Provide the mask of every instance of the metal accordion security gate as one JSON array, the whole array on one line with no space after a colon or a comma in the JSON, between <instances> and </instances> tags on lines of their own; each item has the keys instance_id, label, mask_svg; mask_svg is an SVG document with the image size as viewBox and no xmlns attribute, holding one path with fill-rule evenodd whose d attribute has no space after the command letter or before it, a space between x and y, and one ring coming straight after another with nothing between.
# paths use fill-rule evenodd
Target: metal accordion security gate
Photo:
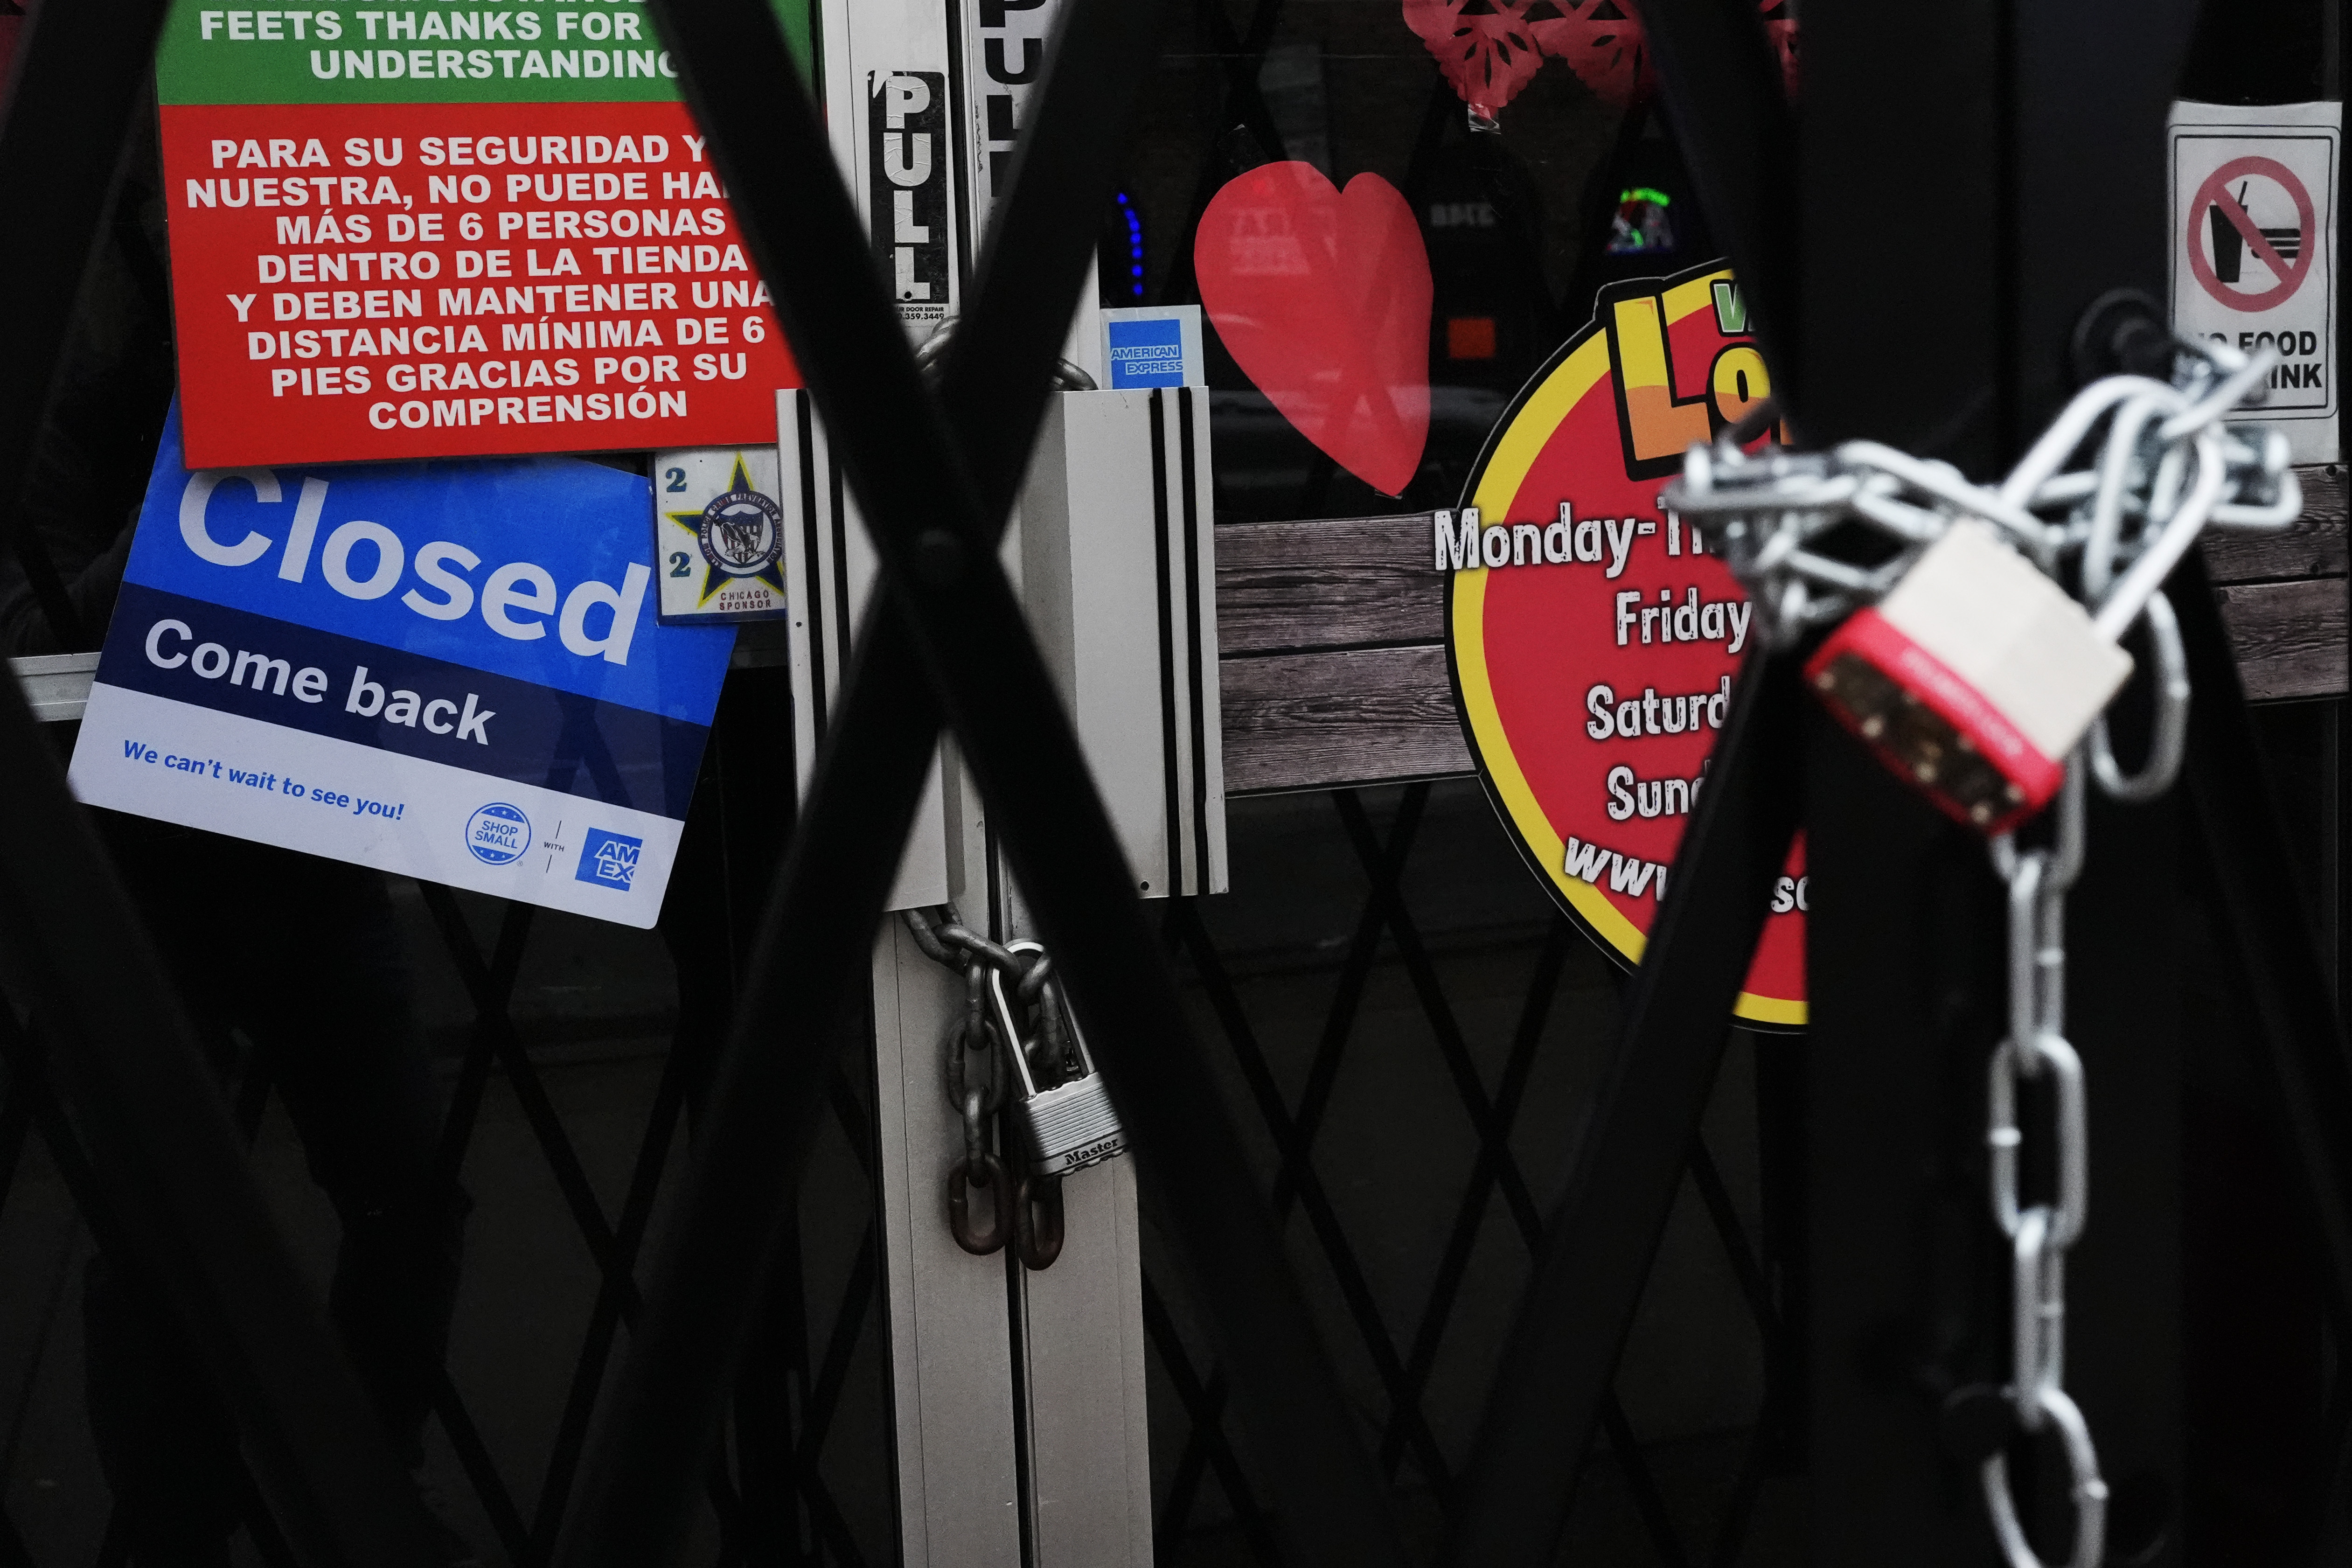
<instances>
[{"instance_id":1,"label":"metal accordion security gate","mask_svg":"<svg viewBox=\"0 0 2352 1568\"><path fill-rule=\"evenodd\" d=\"M452 1190L506 1116L500 1159L529 1165L583 1284L551 1427L506 1437L446 1368L431 1404L467 1515L516 1564L722 1562L1816 1563L2015 1561L1980 1510L1971 1467L2012 1472L2036 1539L2066 1531L2068 1472L2003 1410L2004 1245L1988 1235L1977 1096L2006 984L1979 918L2000 896L1966 830L1943 823L1807 707L1789 647L1750 654L1640 966L1621 980L1548 905L1497 898L1483 803L1403 741L1392 767L1263 775L1254 792L1207 712L1207 577L1191 393L1150 401L1162 747L1148 769L1087 752L1101 710L1064 700L1094 627L1039 615L1059 535L1028 479L1086 437L1049 401L1170 7L1063 0L1017 137L972 165L987 173L955 328L921 363L829 129L761 0L652 0L806 381L801 585L834 618L798 649L741 649L682 856L669 1040L627 1068L635 1102L624 1135L567 1109L513 1015L541 923L525 907L422 886L415 913L436 935L467 1014L436 1173ZM2227 556L2189 557L2170 578L2197 694L2179 796L2154 813L2095 806L2090 868L2075 900L2076 1042L2100 1087L2099 1231L2077 1262L2075 1390L2100 1430L2110 1562L2227 1561L2228 1488L2253 1467L2200 1447L2192 1421L2241 1430L2291 1405L2275 1551L2332 1562L2345 1544L2352 1387L2352 1080L2258 721L2211 586ZM1652 1L1652 49L1707 223L1752 298L1763 353L1809 442L1872 437L2000 471L2102 353L2082 308L2116 285L2147 285L2155 135L2191 17L2085 4L1893 16L1850 0L1814 0L1801 120L1782 96L1762 16L1747 5ZM409 1565L445 1560L397 1456L326 1326L251 1152L271 1084L201 1037L105 842L63 777L32 667L0 693L0 1202L55 1179L112 1268L173 1320L236 1427L243 1527L264 1563ZM1040 939L1132 1157L1072 1192L1064 1258L952 1275L924 1162L951 1130L983 1152L935 1089L943 1034L968 994L897 913L964 887L971 952ZM33 14L0 127L0 211L45 214L52 242L0 252L0 489L11 548L61 644L91 639L18 510L164 8L154 0L49 1ZM1810 912L1815 1025L1802 1044L1730 1029L1730 1012L1792 835L1805 832L1817 891ZM1677 1292L1737 1302L1704 1350L1713 1424L1656 1442L1620 1365L1692 1351ZM1832 243L1852 191L1876 192L1879 239L1948 304L1926 341L1891 342L1846 306L1887 287L1875 259ZM1195 17L1226 73L1222 111L1277 156L1284 131L1259 87L1281 0L1261 0L1238 34L1222 4ZM2294 1212L2274 1233L2310 1261L2275 1299L2214 1304L2199 1270L2229 1262L2232 1202ZM1326 907L1210 896L1224 883L1227 833ZM2226 1001L2228 1073L2177 1001L2194 950ZM1290 658L1299 644L1226 638L1226 733L1250 705L1249 656ZM2242 1398L2209 1370L2265 1333L2298 1336ZM2183 1152L2263 1142L2211 1188ZM2200 1107L2198 1086L2235 1074L2246 1114ZM0 1510L0 1563L46 1563ZM1329 465L1311 470L1297 512L1326 522ZM1140 791L1159 859L1139 858L1129 803ZM1166 673L1191 627L1192 687ZM2069 63L2095 52L2109 68L2088 84Z\"/></svg>"}]
</instances>

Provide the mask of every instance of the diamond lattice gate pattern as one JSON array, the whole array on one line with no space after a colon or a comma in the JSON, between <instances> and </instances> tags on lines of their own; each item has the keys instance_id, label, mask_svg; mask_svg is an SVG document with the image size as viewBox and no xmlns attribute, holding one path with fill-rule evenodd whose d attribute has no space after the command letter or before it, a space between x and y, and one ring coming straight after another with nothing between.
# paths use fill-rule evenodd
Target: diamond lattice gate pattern
<instances>
[{"instance_id":1,"label":"diamond lattice gate pattern","mask_svg":"<svg viewBox=\"0 0 2352 1568\"><path fill-rule=\"evenodd\" d=\"M1423 1560L1434 1559L1453 1493L1546 1210L1564 1183L1614 1029L1620 976L1590 942L1553 911L1508 848L1475 783L1458 781L1237 802L1233 816L1234 893L1170 906L1163 927L1205 1037L1221 1044L1223 1087L1256 1138L1255 1153L1370 1446L1402 1501ZM1577 1501L1560 1561L1601 1564L1794 1563L1801 1463L1787 1323L1801 1297L1788 1103L1800 1047L1787 1038L1743 1037L1730 1052L1604 1417L1605 1437L1572 1479ZM1148 1247L1144 1306L1152 1357L1156 1529L1163 1564L1278 1562L1245 1453L1227 1423L1229 1387L1175 1282Z\"/></svg>"},{"instance_id":2,"label":"diamond lattice gate pattern","mask_svg":"<svg viewBox=\"0 0 2352 1568\"><path fill-rule=\"evenodd\" d=\"M420 1484L430 1508L488 1563L530 1568L547 1562L608 1376L641 1310L639 1273L685 1157L709 1060L730 1014L747 921L788 824L765 809L782 757L760 707L782 696L768 671L737 671L698 794L673 920L646 933L400 880L388 889L408 995L433 1056L442 1111L436 1180L456 1184L466 1216L463 1265L445 1367L433 1390ZM836 1074L802 1205L786 1239L685 1561L716 1564L877 1565L895 1563L872 1165L872 1092L861 1071ZM93 1446L85 1404L83 1280L114 1228L75 1131L48 1090L39 1031L0 1005L0 1271L11 1283L0 1296L0 1566L120 1568L131 1547ZM305 1167L315 1161L284 1107L261 1051L233 1025L217 1036L218 1062L262 1187L325 1296L341 1224ZM294 1561L250 1486L232 1561L277 1565ZM324 1020L324 1047L350 1020Z\"/></svg>"}]
</instances>

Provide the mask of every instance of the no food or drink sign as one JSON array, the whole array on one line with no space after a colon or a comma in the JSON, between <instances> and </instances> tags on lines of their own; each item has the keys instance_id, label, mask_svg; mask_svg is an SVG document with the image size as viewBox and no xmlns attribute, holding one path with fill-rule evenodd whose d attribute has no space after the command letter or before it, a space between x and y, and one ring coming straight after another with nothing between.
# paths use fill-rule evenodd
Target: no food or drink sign
<instances>
[{"instance_id":1,"label":"no food or drink sign","mask_svg":"<svg viewBox=\"0 0 2352 1568\"><path fill-rule=\"evenodd\" d=\"M2171 195L2171 297L2174 326L2182 334L2221 341L2244 350L2273 348L2282 361L2269 378L2266 398L2244 417L2286 430L2298 462L2327 461L2336 458L2336 392L2335 207L2340 149L2339 106L2330 103L2249 108L2176 103L2170 123L2168 179Z\"/></svg>"},{"instance_id":2,"label":"no food or drink sign","mask_svg":"<svg viewBox=\"0 0 2352 1568\"><path fill-rule=\"evenodd\" d=\"M698 446L771 439L774 389L798 384L763 284L645 7L635 0L326 0L303 10L244 10L184 0L172 7L157 66L187 458L194 467Z\"/></svg>"}]
</instances>

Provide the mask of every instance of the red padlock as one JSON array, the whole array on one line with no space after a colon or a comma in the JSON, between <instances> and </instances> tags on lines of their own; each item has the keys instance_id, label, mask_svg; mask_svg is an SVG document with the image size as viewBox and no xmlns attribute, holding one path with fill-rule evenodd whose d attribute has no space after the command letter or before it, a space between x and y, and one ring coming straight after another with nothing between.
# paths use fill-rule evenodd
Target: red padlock
<instances>
[{"instance_id":1,"label":"red padlock","mask_svg":"<svg viewBox=\"0 0 2352 1568\"><path fill-rule=\"evenodd\" d=\"M1954 523L1879 604L1850 616L1806 665L1806 678L1829 710L1886 763L1955 818L1989 834L2003 831L2046 805L2063 780L2065 758L2133 669L2129 656L2101 634L2079 603L1979 521Z\"/></svg>"}]
</instances>

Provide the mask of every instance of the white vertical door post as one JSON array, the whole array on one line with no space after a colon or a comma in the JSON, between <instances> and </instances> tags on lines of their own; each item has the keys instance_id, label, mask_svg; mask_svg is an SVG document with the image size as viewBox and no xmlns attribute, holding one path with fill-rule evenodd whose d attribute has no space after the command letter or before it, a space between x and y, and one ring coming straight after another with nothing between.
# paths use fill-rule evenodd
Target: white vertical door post
<instances>
[{"instance_id":1,"label":"white vertical door post","mask_svg":"<svg viewBox=\"0 0 2352 1568\"><path fill-rule=\"evenodd\" d=\"M1148 1568L1153 1556L1139 1229L1133 1163L1118 1158L1063 1179L1065 1245L1050 1268L1028 1271L1013 1248L979 1258L958 1247L947 1225L946 1176L964 1151L961 1114L947 1094L944 1046L965 1005L961 978L925 955L895 914L876 936L872 973L879 1160L902 1559L908 1568ZM1145 896L1221 891L1225 882L1204 393L1059 394L1003 551ZM1041 65L1059 0L842 0L823 13L824 75L831 133L909 338L920 342L958 310ZM828 723L877 563L807 393L778 395L778 473L802 787ZM1033 933L987 827L986 808L949 746L927 789L889 900L893 910L954 901L969 924L999 942ZM1061 354L1099 382L1105 373L1099 310L1091 286L1071 320Z\"/></svg>"},{"instance_id":2,"label":"white vertical door post","mask_svg":"<svg viewBox=\"0 0 2352 1568\"><path fill-rule=\"evenodd\" d=\"M947 1094L942 1044L965 1004L961 980L917 949L896 911L946 902L952 894L943 769L935 759L901 860L872 957L877 1135L901 1548L909 1568L1001 1568L1022 1562L1008 1301L1002 1258L970 1257L956 1245L945 1223L947 1170L961 1152L961 1118ZM807 392L780 393L778 452L784 515L796 756L803 792L834 713L857 626L879 567Z\"/></svg>"}]
</instances>

